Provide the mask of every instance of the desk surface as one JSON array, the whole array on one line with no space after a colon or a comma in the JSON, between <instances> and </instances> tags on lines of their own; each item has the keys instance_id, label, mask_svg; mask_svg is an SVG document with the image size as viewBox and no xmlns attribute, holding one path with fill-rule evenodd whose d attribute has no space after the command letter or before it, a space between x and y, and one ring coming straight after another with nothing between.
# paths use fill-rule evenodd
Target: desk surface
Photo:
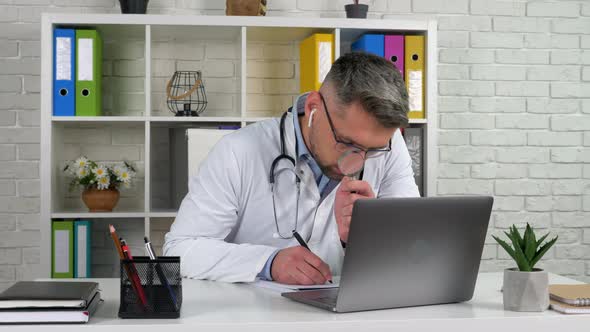
<instances>
[{"instance_id":1,"label":"desk surface","mask_svg":"<svg viewBox=\"0 0 590 332\"><path fill-rule=\"evenodd\" d=\"M517 313L503 310L501 287L502 283L502 273L481 273L478 278L473 299L463 303L340 314L333 313L286 299L276 292L246 284L233 284L183 279L183 301L180 319L159 320L151 319L147 320L121 319L117 318L119 295L118 279L96 279L99 283L105 300L87 325L44 325L41 330L65 332L85 329L105 331L151 331L168 332L189 331L193 332L208 331L298 331L375 331L379 330L398 331L459 331L476 328L478 332L506 330L511 331L523 328L534 331L555 331L590 326L590 315L563 315L550 310L539 313ZM38 331L40 326L12 326L0 328L12 331ZM550 283L579 283L574 280L550 274Z\"/></svg>"}]
</instances>

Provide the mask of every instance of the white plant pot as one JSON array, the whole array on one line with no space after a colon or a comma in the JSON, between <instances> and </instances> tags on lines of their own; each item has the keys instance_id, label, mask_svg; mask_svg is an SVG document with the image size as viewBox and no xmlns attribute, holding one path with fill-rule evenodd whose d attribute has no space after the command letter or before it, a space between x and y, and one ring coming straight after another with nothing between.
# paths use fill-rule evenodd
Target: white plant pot
<instances>
[{"instance_id":1,"label":"white plant pot","mask_svg":"<svg viewBox=\"0 0 590 332\"><path fill-rule=\"evenodd\" d=\"M539 312L547 310L549 305L548 272L535 268L533 272L522 272L515 268L504 270L503 298L504 308L506 310L522 312Z\"/></svg>"}]
</instances>

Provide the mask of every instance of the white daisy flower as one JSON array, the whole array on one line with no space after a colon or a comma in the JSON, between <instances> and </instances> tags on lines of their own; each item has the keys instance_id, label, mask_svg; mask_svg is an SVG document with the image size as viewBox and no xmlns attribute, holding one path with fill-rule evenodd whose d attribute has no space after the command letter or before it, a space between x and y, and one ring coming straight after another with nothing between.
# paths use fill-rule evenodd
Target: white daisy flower
<instances>
[{"instance_id":1,"label":"white daisy flower","mask_svg":"<svg viewBox=\"0 0 590 332\"><path fill-rule=\"evenodd\" d=\"M119 165L117 165L113 167L113 172L118 178L122 172L123 169L124 168Z\"/></svg>"},{"instance_id":2,"label":"white daisy flower","mask_svg":"<svg viewBox=\"0 0 590 332\"><path fill-rule=\"evenodd\" d=\"M108 189L110 185L110 182L109 177L103 177L99 179L98 178L98 183L97 185L99 190Z\"/></svg>"},{"instance_id":3,"label":"white daisy flower","mask_svg":"<svg viewBox=\"0 0 590 332\"><path fill-rule=\"evenodd\" d=\"M99 166L93 169L92 171L98 179L105 177L108 173L108 172L105 166L103 165L99 165Z\"/></svg>"},{"instance_id":4,"label":"white daisy flower","mask_svg":"<svg viewBox=\"0 0 590 332\"><path fill-rule=\"evenodd\" d=\"M123 169L118 177L118 180L126 184L129 184L131 180L132 174L132 172L131 171L127 169Z\"/></svg>"},{"instance_id":5,"label":"white daisy flower","mask_svg":"<svg viewBox=\"0 0 590 332\"><path fill-rule=\"evenodd\" d=\"M75 166L78 168L86 168L88 164L88 159L85 157L79 157L75 162Z\"/></svg>"},{"instance_id":6,"label":"white daisy flower","mask_svg":"<svg viewBox=\"0 0 590 332\"><path fill-rule=\"evenodd\" d=\"M82 178L86 177L88 174L88 172L86 168L82 167L83 168L78 168L76 172L77 177Z\"/></svg>"}]
</instances>

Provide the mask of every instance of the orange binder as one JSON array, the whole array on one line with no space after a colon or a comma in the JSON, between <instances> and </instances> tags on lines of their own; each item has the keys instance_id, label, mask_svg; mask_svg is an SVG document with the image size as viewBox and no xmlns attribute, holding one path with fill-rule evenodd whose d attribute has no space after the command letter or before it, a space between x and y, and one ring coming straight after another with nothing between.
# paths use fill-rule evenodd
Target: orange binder
<instances>
[{"instance_id":1,"label":"orange binder","mask_svg":"<svg viewBox=\"0 0 590 332\"><path fill-rule=\"evenodd\" d=\"M329 71L334 60L334 34L316 33L305 39L300 44L300 92L317 91L320 87Z\"/></svg>"},{"instance_id":2,"label":"orange binder","mask_svg":"<svg viewBox=\"0 0 590 332\"><path fill-rule=\"evenodd\" d=\"M410 106L409 118L420 119L425 118L425 86L426 82L425 69L425 53L424 36L405 36L405 80L409 98L409 108Z\"/></svg>"}]
</instances>

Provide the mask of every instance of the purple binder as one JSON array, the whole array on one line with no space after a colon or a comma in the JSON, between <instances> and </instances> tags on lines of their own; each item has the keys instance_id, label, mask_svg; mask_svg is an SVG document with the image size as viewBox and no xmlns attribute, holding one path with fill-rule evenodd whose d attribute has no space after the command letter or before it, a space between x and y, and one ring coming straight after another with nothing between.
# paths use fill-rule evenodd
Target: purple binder
<instances>
[{"instance_id":1,"label":"purple binder","mask_svg":"<svg viewBox=\"0 0 590 332\"><path fill-rule=\"evenodd\" d=\"M404 36L400 35L385 35L384 46L384 57L395 64L400 71L404 78Z\"/></svg>"}]
</instances>

